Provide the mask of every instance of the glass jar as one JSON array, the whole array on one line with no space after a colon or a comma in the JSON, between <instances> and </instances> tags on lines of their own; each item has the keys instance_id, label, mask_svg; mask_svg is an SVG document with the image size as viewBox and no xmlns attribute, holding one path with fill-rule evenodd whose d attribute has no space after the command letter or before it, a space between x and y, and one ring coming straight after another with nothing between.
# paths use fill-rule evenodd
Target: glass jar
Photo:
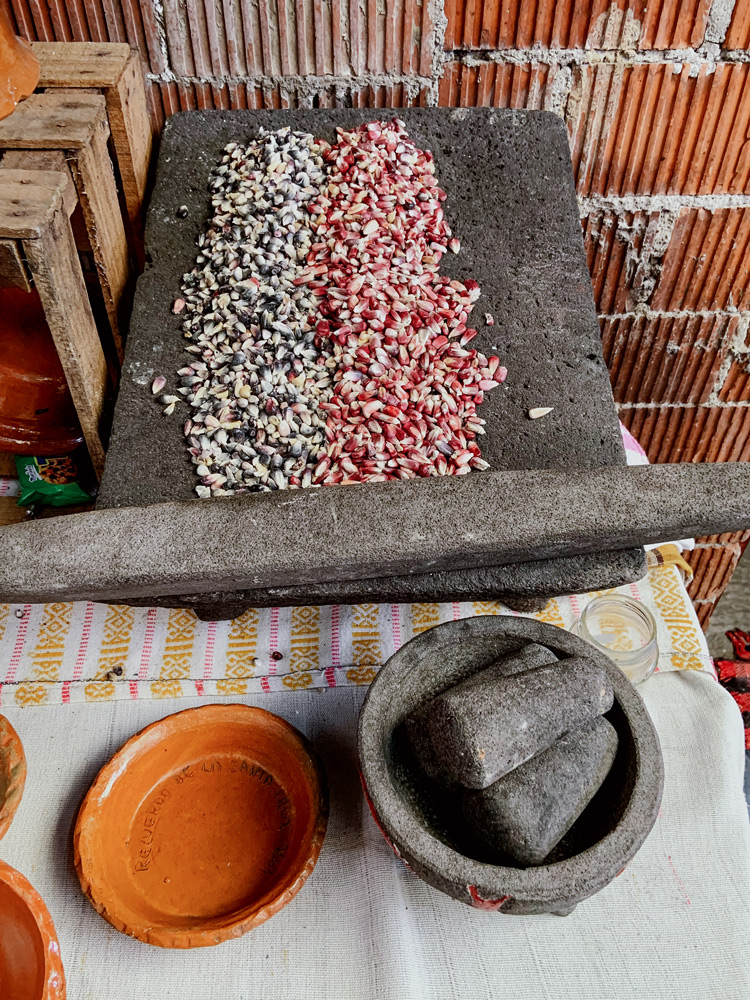
<instances>
[{"instance_id":1,"label":"glass jar","mask_svg":"<svg viewBox=\"0 0 750 1000\"><path fill-rule=\"evenodd\" d=\"M656 630L656 623L650 611L640 603L628 597L614 594L595 598L589 602L571 627L571 631L611 658L634 684L641 683L652 674L657 665L659 653Z\"/></svg>"}]
</instances>

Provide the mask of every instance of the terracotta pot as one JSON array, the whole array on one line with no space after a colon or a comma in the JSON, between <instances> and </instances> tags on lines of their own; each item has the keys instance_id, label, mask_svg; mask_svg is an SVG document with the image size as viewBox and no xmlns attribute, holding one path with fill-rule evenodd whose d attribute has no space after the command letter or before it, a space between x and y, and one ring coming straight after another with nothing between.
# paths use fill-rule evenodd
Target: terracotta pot
<instances>
[{"instance_id":1,"label":"terracotta pot","mask_svg":"<svg viewBox=\"0 0 750 1000\"><path fill-rule=\"evenodd\" d=\"M82 436L61 364L47 323L38 293L11 288L0 289L0 451L41 456L53 456L69 453L82 443Z\"/></svg>"},{"instance_id":2,"label":"terracotta pot","mask_svg":"<svg viewBox=\"0 0 750 1000\"><path fill-rule=\"evenodd\" d=\"M0 861L0 996L5 1000L65 1000L66 993L63 967L53 921L40 895L20 872Z\"/></svg>"},{"instance_id":3,"label":"terracotta pot","mask_svg":"<svg viewBox=\"0 0 750 1000\"><path fill-rule=\"evenodd\" d=\"M20 101L31 94L36 87L39 79L39 63L28 43L15 35L10 19L6 10L0 6L0 119L9 115Z\"/></svg>"},{"instance_id":4,"label":"terracotta pot","mask_svg":"<svg viewBox=\"0 0 750 1000\"><path fill-rule=\"evenodd\" d=\"M0 716L0 840L4 836L10 826L21 800L26 778L26 760L22 744L16 732L5 717Z\"/></svg>"},{"instance_id":5,"label":"terracotta pot","mask_svg":"<svg viewBox=\"0 0 750 1000\"><path fill-rule=\"evenodd\" d=\"M177 713L149 726L126 743L99 774L81 806L74 831L74 855L81 886L99 913L119 930L155 946L182 948L211 945L239 936L271 917L298 893L316 863L326 830L328 806L325 778L316 755L302 735L282 719L262 709L232 704L210 705Z\"/></svg>"}]
</instances>

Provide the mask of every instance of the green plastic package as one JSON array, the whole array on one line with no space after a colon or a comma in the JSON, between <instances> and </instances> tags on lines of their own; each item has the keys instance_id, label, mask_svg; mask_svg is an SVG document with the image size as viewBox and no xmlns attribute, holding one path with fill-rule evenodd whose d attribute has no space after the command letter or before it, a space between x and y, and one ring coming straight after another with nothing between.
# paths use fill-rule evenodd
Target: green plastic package
<instances>
[{"instance_id":1,"label":"green plastic package","mask_svg":"<svg viewBox=\"0 0 750 1000\"><path fill-rule=\"evenodd\" d=\"M20 484L19 506L28 507L38 504L62 507L89 502L92 498L79 484L76 480L78 473L77 467L71 456L49 457L15 456L15 462Z\"/></svg>"}]
</instances>

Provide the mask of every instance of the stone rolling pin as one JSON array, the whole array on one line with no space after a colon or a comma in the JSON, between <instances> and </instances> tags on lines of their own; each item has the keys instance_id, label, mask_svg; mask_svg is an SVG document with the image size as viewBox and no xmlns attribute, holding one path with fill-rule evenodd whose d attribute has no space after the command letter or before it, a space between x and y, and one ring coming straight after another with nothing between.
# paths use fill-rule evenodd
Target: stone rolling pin
<instances>
[{"instance_id":1,"label":"stone rolling pin","mask_svg":"<svg viewBox=\"0 0 750 1000\"><path fill-rule=\"evenodd\" d=\"M620 549L677 538L734 531L750 527L750 463L690 464L601 468L584 471L489 471L468 475L238 496L234 498L163 503L133 508L114 508L23 523L0 528L0 602L38 602L81 599L114 601L142 596L192 594L359 579L510 563Z\"/></svg>"}]
</instances>

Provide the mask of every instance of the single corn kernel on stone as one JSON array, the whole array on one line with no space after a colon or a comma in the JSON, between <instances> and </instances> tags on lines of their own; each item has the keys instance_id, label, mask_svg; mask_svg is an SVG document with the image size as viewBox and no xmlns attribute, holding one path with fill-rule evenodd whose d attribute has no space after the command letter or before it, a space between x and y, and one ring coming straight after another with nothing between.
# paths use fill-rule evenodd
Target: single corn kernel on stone
<instances>
[{"instance_id":1,"label":"single corn kernel on stone","mask_svg":"<svg viewBox=\"0 0 750 1000\"><path fill-rule=\"evenodd\" d=\"M466 824L487 854L487 861L501 864L508 856L522 866L541 865L570 829L597 792L612 767L618 748L618 733L606 719L599 717L591 725L567 733L549 747L486 788L464 792L463 811Z\"/></svg>"},{"instance_id":2,"label":"single corn kernel on stone","mask_svg":"<svg viewBox=\"0 0 750 1000\"><path fill-rule=\"evenodd\" d=\"M485 788L548 747L563 734L591 722L613 706L613 691L609 680L601 667L587 658L570 658L559 662L508 676L491 667L472 676L434 698L425 709L426 741L432 752L435 765L441 769L446 779L471 788Z\"/></svg>"}]
</instances>

